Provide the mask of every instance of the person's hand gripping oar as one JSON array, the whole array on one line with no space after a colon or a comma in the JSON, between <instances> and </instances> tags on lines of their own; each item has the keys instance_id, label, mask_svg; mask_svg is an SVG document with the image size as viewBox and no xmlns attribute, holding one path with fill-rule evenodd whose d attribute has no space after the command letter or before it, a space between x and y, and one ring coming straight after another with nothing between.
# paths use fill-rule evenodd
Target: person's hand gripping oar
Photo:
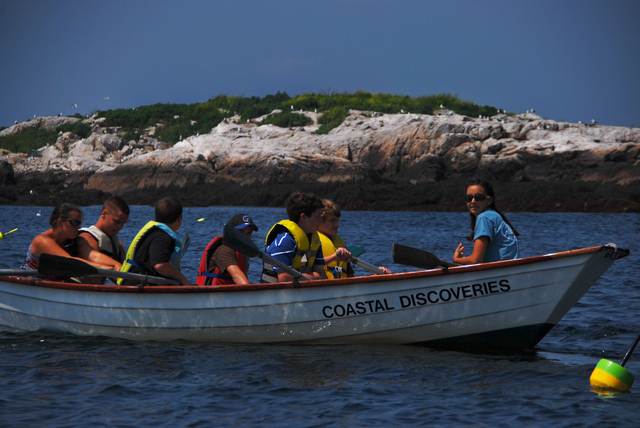
<instances>
[{"instance_id":1,"label":"person's hand gripping oar","mask_svg":"<svg viewBox=\"0 0 640 428\"><path fill-rule=\"evenodd\" d=\"M0 240L4 239L7 236L18 231L18 228L14 228L6 232L0 232Z\"/></svg>"}]
</instances>

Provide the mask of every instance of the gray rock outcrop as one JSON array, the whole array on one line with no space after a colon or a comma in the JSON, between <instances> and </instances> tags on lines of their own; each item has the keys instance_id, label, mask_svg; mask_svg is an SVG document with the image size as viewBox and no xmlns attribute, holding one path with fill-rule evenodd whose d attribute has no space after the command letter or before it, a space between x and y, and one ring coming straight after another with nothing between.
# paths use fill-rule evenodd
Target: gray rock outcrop
<instances>
[{"instance_id":1,"label":"gray rock outcrop","mask_svg":"<svg viewBox=\"0 0 640 428\"><path fill-rule=\"evenodd\" d=\"M334 198L346 208L464 210L461 198L465 184L471 177L480 176L493 181L498 192L500 206L507 210L640 211L640 129L597 125L593 126L547 120L533 114L476 119L458 115L383 114L352 111L343 124L326 135L314 134L317 125L294 129L225 120L207 134L188 137L171 147L147 135L138 141L123 142L118 135L106 133L94 123L94 133L86 139L69 141L69 136L61 135L56 143L41 150L39 158L13 154L2 156L14 167L17 183L17 203L50 203L51 198L66 198L83 203L96 203L107 193L118 193L133 203L149 203L163 195L174 194L190 205L281 205L290 191L303 190ZM40 200L23 194L27 187L40 187Z\"/></svg>"}]
</instances>

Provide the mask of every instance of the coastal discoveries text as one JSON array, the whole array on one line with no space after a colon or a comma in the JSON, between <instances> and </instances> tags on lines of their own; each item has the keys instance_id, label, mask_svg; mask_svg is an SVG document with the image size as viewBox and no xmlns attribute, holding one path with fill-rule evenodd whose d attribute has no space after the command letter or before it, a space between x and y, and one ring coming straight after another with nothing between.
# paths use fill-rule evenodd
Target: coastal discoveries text
<instances>
[{"instance_id":1,"label":"coastal discoveries text","mask_svg":"<svg viewBox=\"0 0 640 428\"><path fill-rule=\"evenodd\" d=\"M351 302L343 304L329 305L322 307L322 313L325 319L355 316L396 310L396 308L403 309L453 301L488 295L492 294L503 293L510 291L511 287L508 279L501 279L496 281L490 281L453 287L449 287L422 292L398 295L396 301L390 301L386 298Z\"/></svg>"}]
</instances>

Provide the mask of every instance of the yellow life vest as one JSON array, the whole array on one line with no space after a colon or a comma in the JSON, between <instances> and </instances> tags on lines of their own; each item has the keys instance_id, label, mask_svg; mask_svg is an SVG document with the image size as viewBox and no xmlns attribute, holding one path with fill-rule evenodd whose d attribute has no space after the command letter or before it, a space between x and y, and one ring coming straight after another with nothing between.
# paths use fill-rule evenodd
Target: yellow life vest
<instances>
[{"instance_id":1,"label":"yellow life vest","mask_svg":"<svg viewBox=\"0 0 640 428\"><path fill-rule=\"evenodd\" d=\"M122 264L120 271L123 272L129 272L135 263L134 258L137 249L143 237L147 235L153 228L159 228L173 238L176 242L176 246L172 255L172 265L175 258L174 255L178 256L177 260L178 264L177 268L179 269L179 258L181 255L181 242L177 234L168 226L166 224L154 221L148 221L138 232L130 244L126 253L125 260ZM120 286L123 282L123 279L119 278L117 282Z\"/></svg>"},{"instance_id":2,"label":"yellow life vest","mask_svg":"<svg viewBox=\"0 0 640 428\"><path fill-rule=\"evenodd\" d=\"M323 256L325 259L335 253L337 248L342 247L346 248L346 244L339 235L336 234L333 239L319 231L318 234L321 244ZM325 273L328 279L340 278L344 278L348 277L349 263L348 261L341 261L336 260L325 264Z\"/></svg>"},{"instance_id":3,"label":"yellow life vest","mask_svg":"<svg viewBox=\"0 0 640 428\"><path fill-rule=\"evenodd\" d=\"M272 226L265 238L265 247L269 245L275 239L277 235L285 231L290 233L294 239L296 244L296 252L293 258L292 268L304 273L308 272L312 272L320 245L320 240L317 232L313 233L310 240L302 228L296 223L290 220L282 220ZM264 262L262 280L266 282L277 282L277 277L273 271L273 266L267 262Z\"/></svg>"}]
</instances>

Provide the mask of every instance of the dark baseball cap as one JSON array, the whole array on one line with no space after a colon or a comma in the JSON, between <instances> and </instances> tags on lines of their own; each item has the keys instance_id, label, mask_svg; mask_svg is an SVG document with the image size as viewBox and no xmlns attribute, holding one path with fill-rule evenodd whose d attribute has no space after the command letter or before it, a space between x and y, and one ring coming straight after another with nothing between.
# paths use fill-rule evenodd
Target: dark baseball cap
<instances>
[{"instance_id":1,"label":"dark baseball cap","mask_svg":"<svg viewBox=\"0 0 640 428\"><path fill-rule=\"evenodd\" d=\"M248 227L251 227L255 231L259 230L257 226L249 215L245 214L236 214L229 220L227 224L233 227L238 230L241 230Z\"/></svg>"}]
</instances>

